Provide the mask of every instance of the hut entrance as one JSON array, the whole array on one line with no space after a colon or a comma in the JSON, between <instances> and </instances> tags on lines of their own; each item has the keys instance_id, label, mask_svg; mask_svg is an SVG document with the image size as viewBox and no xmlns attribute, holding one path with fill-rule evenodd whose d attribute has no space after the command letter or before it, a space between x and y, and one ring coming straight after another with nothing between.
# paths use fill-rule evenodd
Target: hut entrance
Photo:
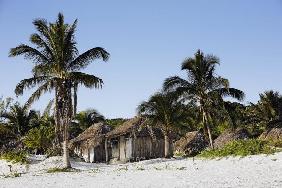
<instances>
[{"instance_id":1,"label":"hut entrance","mask_svg":"<svg viewBox=\"0 0 282 188\"><path fill-rule=\"evenodd\" d=\"M111 141L111 152L113 160L114 158L118 159L119 157L119 144L118 140L114 139Z\"/></svg>"}]
</instances>

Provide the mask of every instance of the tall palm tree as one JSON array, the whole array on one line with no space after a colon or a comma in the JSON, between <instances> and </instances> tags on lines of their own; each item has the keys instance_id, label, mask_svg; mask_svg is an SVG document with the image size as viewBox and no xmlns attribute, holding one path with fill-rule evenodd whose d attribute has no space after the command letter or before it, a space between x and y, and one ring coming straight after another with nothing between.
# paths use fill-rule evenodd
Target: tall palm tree
<instances>
[{"instance_id":1,"label":"tall palm tree","mask_svg":"<svg viewBox=\"0 0 282 188\"><path fill-rule=\"evenodd\" d=\"M21 81L16 88L15 93L22 96L24 89L38 86L37 90L31 95L26 104L26 107L30 105L42 95L46 92L55 90L55 120L56 124L55 131L57 135L63 135L63 145L65 166L70 167L67 144L68 146L68 128L71 122L73 116L72 95L72 91L71 91L75 84L84 86L88 88L101 88L103 84L102 79L92 75L84 73L79 71L87 67L94 59L101 59L104 61L108 60L109 54L106 50L100 47L97 47L90 49L79 55L74 36L77 23L76 19L73 24L66 24L64 21L64 17L60 12L55 23L49 23L43 19L36 19L33 23L37 31L38 32L31 35L30 40L35 46L35 48L22 44L15 48L11 48L10 55L11 57L20 55L24 55L27 59L32 60L35 64L33 70L33 77Z\"/></svg>"},{"instance_id":2,"label":"tall palm tree","mask_svg":"<svg viewBox=\"0 0 282 188\"><path fill-rule=\"evenodd\" d=\"M237 89L229 87L229 81L226 79L216 75L215 71L216 69L216 65L220 64L218 58L212 55L204 55L199 49L196 53L194 58L187 58L182 64L181 70L186 71L187 75L186 79L176 76L167 78L164 82L164 90L170 90L175 91L178 95L189 98L195 100L198 106L201 113L202 118L202 122L204 129L208 136L211 148L213 148L213 142L210 123L212 118L211 113L217 106L222 105L222 97L229 96L241 100L244 98L244 93Z\"/></svg>"},{"instance_id":3,"label":"tall palm tree","mask_svg":"<svg viewBox=\"0 0 282 188\"><path fill-rule=\"evenodd\" d=\"M185 109L185 105L181 102L177 100L176 96L172 93L157 93L150 97L148 101L143 102L138 106L137 110L139 115L144 117L148 120L151 125L159 126L162 130L164 135L165 141L165 156L166 158L170 157L171 152L170 151L170 138L169 136L172 130L182 123L184 122L184 121L187 117L187 112Z\"/></svg>"}]
</instances>

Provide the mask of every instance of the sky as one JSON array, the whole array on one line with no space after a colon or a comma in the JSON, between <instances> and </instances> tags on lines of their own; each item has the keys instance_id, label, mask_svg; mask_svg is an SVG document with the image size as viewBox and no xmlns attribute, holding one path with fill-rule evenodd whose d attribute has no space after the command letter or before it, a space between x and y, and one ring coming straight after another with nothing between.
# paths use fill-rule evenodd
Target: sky
<instances>
[{"instance_id":1,"label":"sky","mask_svg":"<svg viewBox=\"0 0 282 188\"><path fill-rule=\"evenodd\" d=\"M84 110L88 108L95 108L107 118L129 118L136 115L136 108L142 101L146 100L154 93L160 90L164 79L170 76L179 75L185 78L185 73L180 70L181 63L187 57L192 57L197 49L201 49L204 53L216 55L220 58L221 63L217 70L218 75L228 78L232 86L242 90L246 93L245 103L257 101L261 92L271 89L282 92L282 0L173 0L144 0L140 1L128 0L106 0L102 1L92 0L79 1L75 0L0 0L0 96L7 97L12 97L23 104L31 94L33 90L26 90L23 96L16 97L14 91L16 84L21 80L32 76L31 71L33 64L22 57L11 58L7 56L10 49L22 43L30 45L29 36L36 31L31 22L37 18L44 18L51 22L55 21L59 12L63 13L67 22L72 23L77 17L78 21L76 37L80 54L93 47L104 47L111 55L109 62L95 61L84 71L102 78L105 84L102 90L79 88L78 97L78 110ZM44 109L48 102L53 97L53 93L47 93L31 107L37 109Z\"/></svg>"}]
</instances>

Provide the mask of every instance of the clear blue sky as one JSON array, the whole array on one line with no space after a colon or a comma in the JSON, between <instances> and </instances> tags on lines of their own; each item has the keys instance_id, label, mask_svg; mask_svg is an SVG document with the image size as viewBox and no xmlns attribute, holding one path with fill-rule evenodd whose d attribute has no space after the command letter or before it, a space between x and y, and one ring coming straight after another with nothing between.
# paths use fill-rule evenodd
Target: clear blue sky
<instances>
[{"instance_id":1,"label":"clear blue sky","mask_svg":"<svg viewBox=\"0 0 282 188\"><path fill-rule=\"evenodd\" d=\"M106 63L96 61L84 71L102 77L105 83L103 90L91 90L80 88L79 93L79 110L94 107L107 117L131 117L135 115L137 105L161 88L162 82L166 77L176 75L183 75L180 70L180 64L185 57L193 56L197 49L201 49L206 53L211 53L221 58L221 64L218 68L218 74L224 76L230 80L232 86L245 91L246 95L246 102L257 102L259 92L271 89L282 91L282 0L276 0L182 0L144 0L140 1L126 0L106 0L102 1L90 0L79 1L75 0L0 0L0 95L15 97L13 92L16 84L22 79L30 77L32 64L20 57L16 58L8 58L9 49L21 43L30 44L28 40L30 35L35 31L31 21L36 18L45 18L49 21L54 21L59 11L65 15L67 22L71 22L77 17L79 21L76 37L80 53L92 47L100 46L106 48L111 54L110 60ZM45 107L52 94L48 94L35 104L33 108L41 109ZM24 103L30 94L30 90L16 100Z\"/></svg>"}]
</instances>

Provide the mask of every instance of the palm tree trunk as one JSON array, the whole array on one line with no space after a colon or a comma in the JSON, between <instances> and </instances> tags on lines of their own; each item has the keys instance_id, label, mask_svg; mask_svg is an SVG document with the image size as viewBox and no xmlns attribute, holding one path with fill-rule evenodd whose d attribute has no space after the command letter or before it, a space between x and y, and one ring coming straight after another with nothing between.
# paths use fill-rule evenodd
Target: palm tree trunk
<instances>
[{"instance_id":1,"label":"palm tree trunk","mask_svg":"<svg viewBox=\"0 0 282 188\"><path fill-rule=\"evenodd\" d=\"M167 130L164 134L165 149L164 153L165 151L165 158L170 158L170 144L169 137L167 132Z\"/></svg>"},{"instance_id":2,"label":"palm tree trunk","mask_svg":"<svg viewBox=\"0 0 282 188\"><path fill-rule=\"evenodd\" d=\"M64 123L63 130L64 135L63 148L63 164L64 168L71 168L68 145L69 143L69 126L71 122L73 113L72 110L72 101L71 90L71 86L70 81L66 80L62 91L64 92L62 93L63 99L63 106L62 111L63 116L61 117Z\"/></svg>"},{"instance_id":3,"label":"palm tree trunk","mask_svg":"<svg viewBox=\"0 0 282 188\"><path fill-rule=\"evenodd\" d=\"M74 92L73 95L73 104L74 102L73 107L73 116L74 118L77 112L77 95L78 85L76 84L74 84L73 91Z\"/></svg>"},{"instance_id":4,"label":"palm tree trunk","mask_svg":"<svg viewBox=\"0 0 282 188\"><path fill-rule=\"evenodd\" d=\"M209 141L210 146L213 150L214 149L212 136L210 126L209 127L207 116L205 111L203 110L202 109L203 113L203 124L204 126L207 130Z\"/></svg>"},{"instance_id":5,"label":"palm tree trunk","mask_svg":"<svg viewBox=\"0 0 282 188\"><path fill-rule=\"evenodd\" d=\"M59 148L60 146L60 123L59 125L60 119L58 103L58 90L56 86L55 91L55 106L54 111L56 112L54 112L55 128L55 137L53 143L53 149Z\"/></svg>"},{"instance_id":6,"label":"palm tree trunk","mask_svg":"<svg viewBox=\"0 0 282 188\"><path fill-rule=\"evenodd\" d=\"M68 143L68 138L65 138L63 144L63 164L64 168L71 168L71 166L69 154L68 144L69 142Z\"/></svg>"}]
</instances>

